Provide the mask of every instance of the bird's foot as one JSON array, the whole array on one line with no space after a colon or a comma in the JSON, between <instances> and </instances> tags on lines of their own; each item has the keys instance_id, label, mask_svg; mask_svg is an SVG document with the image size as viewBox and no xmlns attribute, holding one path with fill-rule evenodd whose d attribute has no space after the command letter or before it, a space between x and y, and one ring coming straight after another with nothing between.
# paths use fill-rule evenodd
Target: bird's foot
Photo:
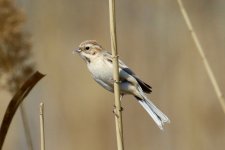
<instances>
[{"instance_id":1,"label":"bird's foot","mask_svg":"<svg viewBox=\"0 0 225 150\"><path fill-rule=\"evenodd\" d=\"M113 108L114 106L113 113L117 118L119 118L119 116L116 111L116 106L114 104ZM119 111L121 112L125 109L123 107L120 107Z\"/></svg>"}]
</instances>

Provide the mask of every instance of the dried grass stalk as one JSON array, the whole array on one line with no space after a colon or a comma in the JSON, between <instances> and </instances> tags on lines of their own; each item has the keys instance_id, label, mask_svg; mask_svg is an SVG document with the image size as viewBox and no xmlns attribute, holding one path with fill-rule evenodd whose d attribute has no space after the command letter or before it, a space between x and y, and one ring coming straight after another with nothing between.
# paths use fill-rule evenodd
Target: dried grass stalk
<instances>
[{"instance_id":1,"label":"dried grass stalk","mask_svg":"<svg viewBox=\"0 0 225 150\"><path fill-rule=\"evenodd\" d=\"M116 28L115 9L115 0L109 0L109 8L110 26L111 45L113 60L113 69L114 85L115 104L115 114L116 112L115 118L116 128L117 144L118 150L122 150L124 149L123 134L122 114L121 111L120 93L119 80L119 76L118 57L117 45L116 32Z\"/></svg>"},{"instance_id":2,"label":"dried grass stalk","mask_svg":"<svg viewBox=\"0 0 225 150\"><path fill-rule=\"evenodd\" d=\"M44 127L44 103L42 103L44 102L40 103L40 137L41 141L40 139L41 143L41 150L45 150L45 134L44 130L45 132Z\"/></svg>"},{"instance_id":3,"label":"dried grass stalk","mask_svg":"<svg viewBox=\"0 0 225 150\"><path fill-rule=\"evenodd\" d=\"M194 42L201 57L206 70L210 80L212 84L218 98L220 104L222 108L224 113L225 113L225 101L222 93L215 76L206 57L205 54L205 53L198 38L196 33L193 28L192 24L185 9L183 5L182 0L177 0L178 3L182 14L189 30L193 39Z\"/></svg>"},{"instance_id":4,"label":"dried grass stalk","mask_svg":"<svg viewBox=\"0 0 225 150\"><path fill-rule=\"evenodd\" d=\"M13 118L18 108L23 101L29 93L31 90L36 84L40 79L44 77L45 76L37 71L29 78L25 81L25 82L19 89L13 97L9 103L5 113L4 116L0 129L0 150L2 149L5 139L6 136L10 125Z\"/></svg>"}]
</instances>

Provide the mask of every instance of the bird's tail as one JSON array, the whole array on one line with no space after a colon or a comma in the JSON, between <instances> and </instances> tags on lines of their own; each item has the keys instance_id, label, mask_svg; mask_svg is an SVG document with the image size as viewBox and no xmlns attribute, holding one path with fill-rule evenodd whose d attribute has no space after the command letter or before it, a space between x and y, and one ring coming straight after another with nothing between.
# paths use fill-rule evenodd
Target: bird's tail
<instances>
[{"instance_id":1,"label":"bird's tail","mask_svg":"<svg viewBox=\"0 0 225 150\"><path fill-rule=\"evenodd\" d=\"M163 127L164 123L170 123L170 121L168 117L162 112L147 98L142 91L141 89L140 93L144 99L140 100L139 101L139 102L142 106L148 113L153 119L160 129L163 130Z\"/></svg>"}]
</instances>

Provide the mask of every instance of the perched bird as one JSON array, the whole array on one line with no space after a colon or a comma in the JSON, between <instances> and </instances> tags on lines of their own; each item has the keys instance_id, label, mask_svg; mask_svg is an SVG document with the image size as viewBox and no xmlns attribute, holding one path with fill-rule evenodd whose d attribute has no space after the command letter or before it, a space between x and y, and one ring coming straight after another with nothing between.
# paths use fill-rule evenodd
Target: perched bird
<instances>
[{"instance_id":1,"label":"perched bird","mask_svg":"<svg viewBox=\"0 0 225 150\"><path fill-rule=\"evenodd\" d=\"M113 68L112 56L110 53L103 49L103 47L96 42L98 41L92 40L88 40L86 41L85 41L80 44L78 49L74 50L74 52L76 51L86 63L89 70L92 75L92 76L96 82L109 91L112 92L114 91ZM153 119L162 131L164 123L169 123L170 121L167 116L163 113L148 99L144 93L151 93L151 86L150 86L144 82L128 67L120 60L119 61L119 71L120 89L120 93L121 95L130 94L134 96L138 101L141 105Z\"/></svg>"}]
</instances>

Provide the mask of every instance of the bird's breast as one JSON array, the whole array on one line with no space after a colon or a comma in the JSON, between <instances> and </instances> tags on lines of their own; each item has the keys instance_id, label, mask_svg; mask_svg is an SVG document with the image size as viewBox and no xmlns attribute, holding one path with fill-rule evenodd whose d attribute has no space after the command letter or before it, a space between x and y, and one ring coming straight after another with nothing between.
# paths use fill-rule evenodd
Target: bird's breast
<instances>
[{"instance_id":1,"label":"bird's breast","mask_svg":"<svg viewBox=\"0 0 225 150\"><path fill-rule=\"evenodd\" d=\"M88 63L88 68L91 73L93 77L94 78L96 79L101 80L106 83L109 84L113 84L113 68L112 64L109 63L104 61L103 59L98 59L100 60L92 61L89 65Z\"/></svg>"}]
</instances>

